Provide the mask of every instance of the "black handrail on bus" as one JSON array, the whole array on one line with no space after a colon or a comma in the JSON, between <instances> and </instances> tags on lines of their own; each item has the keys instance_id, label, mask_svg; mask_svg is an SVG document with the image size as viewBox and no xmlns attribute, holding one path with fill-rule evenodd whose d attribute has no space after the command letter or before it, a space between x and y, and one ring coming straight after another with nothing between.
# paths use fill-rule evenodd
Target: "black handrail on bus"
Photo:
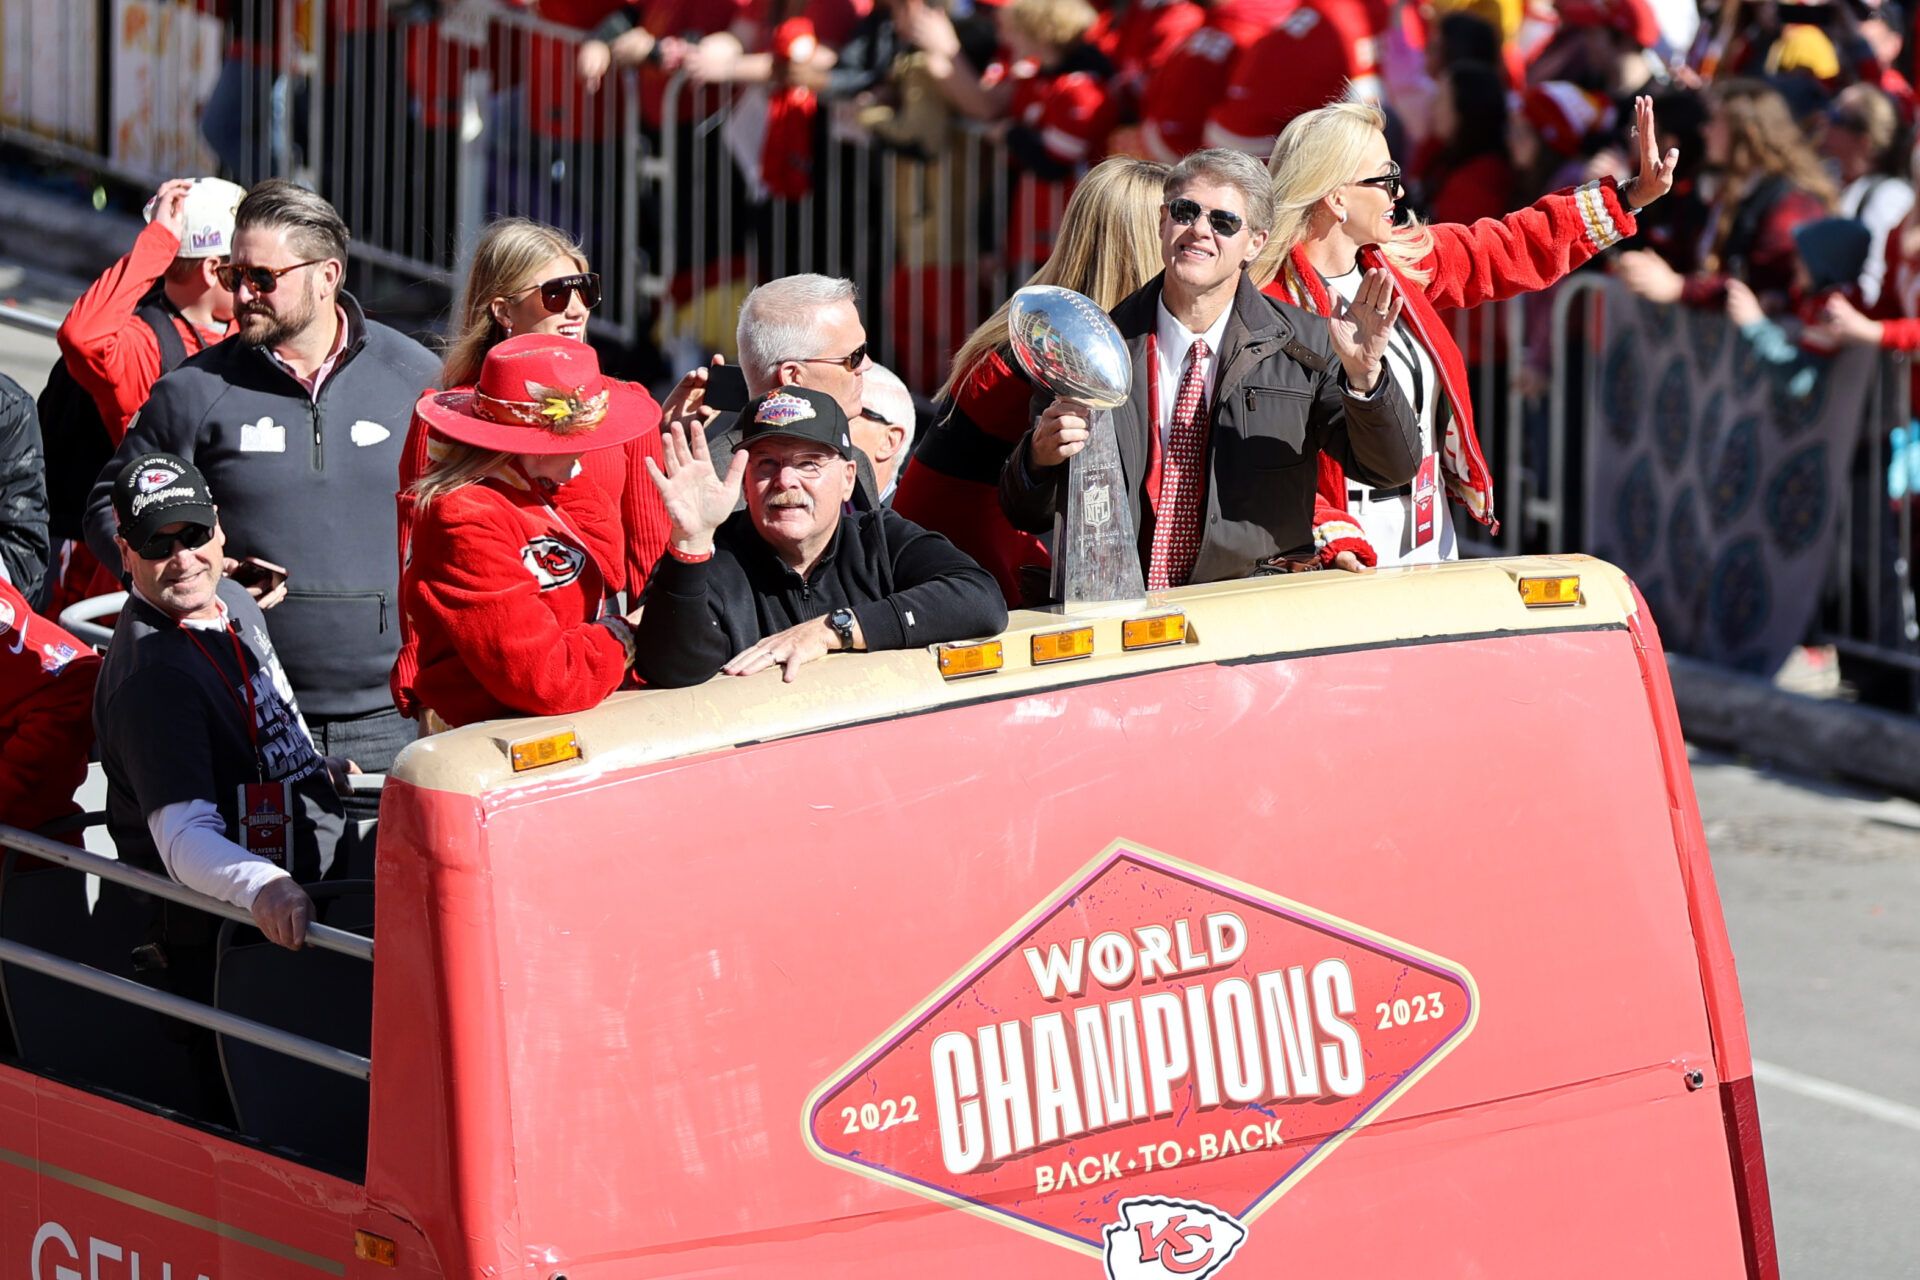
<instances>
[{"instance_id":1,"label":"black handrail on bus","mask_svg":"<svg viewBox=\"0 0 1920 1280\"><path fill-rule=\"evenodd\" d=\"M0 963L9 963L289 1056L363 1081L371 1078L369 1058L244 1018L18 943L0 938ZM254 925L250 912L193 891L169 879L15 828L0 824L0 846L241 923ZM373 940L317 923L308 926L307 944L369 962L373 961Z\"/></svg>"}]
</instances>

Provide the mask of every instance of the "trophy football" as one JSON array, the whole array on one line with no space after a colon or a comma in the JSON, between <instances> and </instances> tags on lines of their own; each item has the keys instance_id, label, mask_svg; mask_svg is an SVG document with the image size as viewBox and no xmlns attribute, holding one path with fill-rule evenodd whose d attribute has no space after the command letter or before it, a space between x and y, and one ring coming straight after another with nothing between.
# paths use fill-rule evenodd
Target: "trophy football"
<instances>
[{"instance_id":1,"label":"trophy football","mask_svg":"<svg viewBox=\"0 0 1920 1280\"><path fill-rule=\"evenodd\" d=\"M1146 596L1127 491L1110 410L1129 399L1132 361L1111 319L1089 297L1067 288L1034 285L1016 291L1009 306L1010 347L1031 380L1056 396L1088 405L1090 433L1085 448L1069 460L1065 507L1056 519L1054 549L1056 594L1069 606Z\"/></svg>"}]
</instances>

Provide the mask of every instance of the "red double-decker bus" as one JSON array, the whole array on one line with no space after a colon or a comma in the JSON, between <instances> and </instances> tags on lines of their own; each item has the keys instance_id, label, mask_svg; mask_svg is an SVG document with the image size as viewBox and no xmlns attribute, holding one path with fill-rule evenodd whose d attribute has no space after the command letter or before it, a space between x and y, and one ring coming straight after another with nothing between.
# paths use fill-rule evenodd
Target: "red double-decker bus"
<instances>
[{"instance_id":1,"label":"red double-decker bus","mask_svg":"<svg viewBox=\"0 0 1920 1280\"><path fill-rule=\"evenodd\" d=\"M827 657L789 686L770 676L619 696L577 717L479 725L423 740L403 754L381 797L372 878L325 890L314 947L288 953L211 914L220 964L214 1004L183 1008L133 962L160 893L222 909L22 832L0 831L0 982L13 1042L0 1074L0 1275L46 1280L742 1277L1380 1275L1773 1277L1777 1274L1742 1007L1661 652L1645 607L1619 572L1591 559L1545 558L1217 584L1082 612L1017 613L1001 637L937 650Z\"/></svg>"}]
</instances>

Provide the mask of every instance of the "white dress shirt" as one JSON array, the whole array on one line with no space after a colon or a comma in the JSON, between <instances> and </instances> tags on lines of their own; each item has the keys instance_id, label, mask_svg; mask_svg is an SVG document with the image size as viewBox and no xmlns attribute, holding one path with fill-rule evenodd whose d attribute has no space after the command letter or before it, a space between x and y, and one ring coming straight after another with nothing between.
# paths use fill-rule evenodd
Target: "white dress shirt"
<instances>
[{"instance_id":1,"label":"white dress shirt","mask_svg":"<svg viewBox=\"0 0 1920 1280\"><path fill-rule=\"evenodd\" d=\"M1153 405L1161 448L1164 453L1170 437L1174 409L1187 365L1189 350L1196 338L1205 338L1210 354L1202 363L1203 386L1206 406L1211 409L1225 328L1232 313L1231 302L1204 333L1197 334L1189 330L1170 314L1162 299L1156 303L1156 325L1155 338L1159 402Z\"/></svg>"}]
</instances>

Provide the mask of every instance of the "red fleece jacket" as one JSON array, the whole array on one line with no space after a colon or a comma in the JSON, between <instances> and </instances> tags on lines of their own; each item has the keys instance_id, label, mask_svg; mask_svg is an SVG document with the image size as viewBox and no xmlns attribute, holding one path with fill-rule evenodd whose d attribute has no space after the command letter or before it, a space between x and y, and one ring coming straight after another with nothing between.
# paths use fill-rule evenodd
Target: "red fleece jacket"
<instances>
[{"instance_id":1,"label":"red fleece jacket","mask_svg":"<svg viewBox=\"0 0 1920 1280\"><path fill-rule=\"evenodd\" d=\"M657 489L645 469L647 456L663 462L661 437L649 431L624 446L581 454L582 478L591 479L615 507L620 528L619 543L625 549L610 562L620 566L623 581L631 585L630 598L636 600L650 570L664 552L671 528ZM404 574L416 515L412 488L428 463L429 431L417 412L411 419L400 462L396 495L399 563ZM419 708L402 699L404 691L413 687L418 666L417 646L408 617L403 610L400 619L402 644L392 682L397 706L403 715L414 716Z\"/></svg>"},{"instance_id":2,"label":"red fleece jacket","mask_svg":"<svg viewBox=\"0 0 1920 1280\"><path fill-rule=\"evenodd\" d=\"M452 726L517 715L563 714L592 708L618 687L628 668L628 654L613 630L595 623L606 595L625 586L619 520L611 499L584 474L546 496L492 478L443 495L416 516L411 561L402 571L401 598L417 649L418 669L404 691L396 665L396 695L430 708Z\"/></svg>"},{"instance_id":3,"label":"red fleece jacket","mask_svg":"<svg viewBox=\"0 0 1920 1280\"><path fill-rule=\"evenodd\" d=\"M1612 178L1547 195L1531 206L1498 219L1486 218L1469 225L1434 224L1432 250L1420 265L1432 273L1424 288L1396 271L1395 280L1406 302L1402 317L1433 360L1453 414L1439 452L1450 492L1481 522L1495 528L1492 480L1474 430L1468 366L1436 308L1466 308L1547 288L1606 248L1636 233L1637 224ZM1321 454L1315 520L1316 544L1325 563L1349 549L1370 566L1378 559L1346 507L1346 478L1338 464ZM1265 292L1320 314L1328 314L1330 299L1317 273L1297 245ZM1388 266L1376 248L1361 252L1364 267Z\"/></svg>"},{"instance_id":4,"label":"red fleece jacket","mask_svg":"<svg viewBox=\"0 0 1920 1280\"><path fill-rule=\"evenodd\" d=\"M92 693L102 661L86 644L34 612L12 584L0 579L0 823L31 829L81 810L72 797L85 778L93 731L91 716Z\"/></svg>"}]
</instances>

